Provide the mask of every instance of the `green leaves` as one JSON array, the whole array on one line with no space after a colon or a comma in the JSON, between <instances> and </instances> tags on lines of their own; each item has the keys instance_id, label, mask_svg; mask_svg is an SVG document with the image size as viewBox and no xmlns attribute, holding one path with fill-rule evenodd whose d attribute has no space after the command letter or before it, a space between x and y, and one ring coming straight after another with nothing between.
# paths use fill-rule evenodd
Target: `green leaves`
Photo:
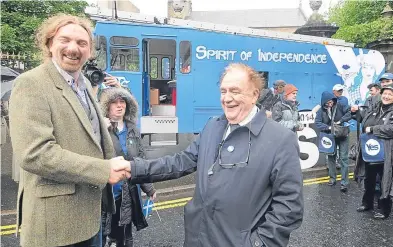
<instances>
[{"instance_id":1,"label":"green leaves","mask_svg":"<svg viewBox=\"0 0 393 247\"><path fill-rule=\"evenodd\" d=\"M86 16L84 12L85 7L88 6L87 1L55 1L45 0L23 1L1 1L1 52L35 54L37 51L34 41L35 32L44 19L58 13L64 13L82 16Z\"/></svg>"},{"instance_id":2,"label":"green leaves","mask_svg":"<svg viewBox=\"0 0 393 247\"><path fill-rule=\"evenodd\" d=\"M368 43L377 39L393 37L393 18L382 18L381 13L386 5L386 1L368 0L362 1L342 1L335 7L329 10L329 22L334 23L340 27L336 34L332 38L344 39L348 42L352 42L361 47L365 47Z\"/></svg>"}]
</instances>

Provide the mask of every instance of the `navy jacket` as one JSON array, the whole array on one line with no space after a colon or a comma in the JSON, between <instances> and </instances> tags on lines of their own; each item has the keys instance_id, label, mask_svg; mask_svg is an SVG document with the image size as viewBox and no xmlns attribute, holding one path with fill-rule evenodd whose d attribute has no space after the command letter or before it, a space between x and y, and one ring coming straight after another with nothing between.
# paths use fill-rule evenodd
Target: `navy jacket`
<instances>
[{"instance_id":1,"label":"navy jacket","mask_svg":"<svg viewBox=\"0 0 393 247\"><path fill-rule=\"evenodd\" d=\"M340 121L340 122L342 126L344 122L348 122L351 118L351 113L349 105L345 106L341 105L340 102L337 102L337 98L331 93L327 91L326 91L322 93L321 102L321 107L318 111L316 115L315 123L317 128L322 131L327 132L329 131L329 127L330 127L332 123L327 111L324 106L329 100L333 100L334 104L332 110L332 114L333 112L336 107L336 113L334 117L334 122L336 122Z\"/></svg>"},{"instance_id":2,"label":"navy jacket","mask_svg":"<svg viewBox=\"0 0 393 247\"><path fill-rule=\"evenodd\" d=\"M177 178L197 171L195 192L191 201L187 203L184 213L185 236L184 247L242 247L263 246L261 242L270 247L282 247L287 246L291 232L301 225L303 214L302 174L300 164L298 140L296 134L270 119L267 119L264 111L259 111L249 125L239 127L230 133L223 143L222 141L228 122L225 116L211 119L197 138L185 151L152 160L135 159L131 166L132 179L137 183L156 182ZM240 163L232 168L224 168L220 164ZM222 144L221 159L222 163L218 164L218 155ZM249 151L249 164L241 163L246 160ZM251 138L251 146L247 145Z\"/></svg>"}]
</instances>

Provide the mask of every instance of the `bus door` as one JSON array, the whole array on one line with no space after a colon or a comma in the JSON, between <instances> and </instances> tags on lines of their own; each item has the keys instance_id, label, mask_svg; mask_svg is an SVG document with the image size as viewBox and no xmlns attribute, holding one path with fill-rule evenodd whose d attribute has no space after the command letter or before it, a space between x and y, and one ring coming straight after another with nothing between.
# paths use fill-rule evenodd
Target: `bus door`
<instances>
[{"instance_id":1,"label":"bus door","mask_svg":"<svg viewBox=\"0 0 393 247\"><path fill-rule=\"evenodd\" d=\"M146 133L178 133L178 124L176 114L176 59L177 55L176 48L177 44L175 36L142 35L143 66L142 77L143 97L142 104L143 116L141 120L141 132Z\"/></svg>"},{"instance_id":2,"label":"bus door","mask_svg":"<svg viewBox=\"0 0 393 247\"><path fill-rule=\"evenodd\" d=\"M176 101L176 95L172 89L173 85L175 85L176 76L175 70L176 50L176 37L158 36L154 36L144 35L143 39L143 111L145 116L164 115L170 116L176 114L172 114L175 107L168 107Z\"/></svg>"}]
</instances>

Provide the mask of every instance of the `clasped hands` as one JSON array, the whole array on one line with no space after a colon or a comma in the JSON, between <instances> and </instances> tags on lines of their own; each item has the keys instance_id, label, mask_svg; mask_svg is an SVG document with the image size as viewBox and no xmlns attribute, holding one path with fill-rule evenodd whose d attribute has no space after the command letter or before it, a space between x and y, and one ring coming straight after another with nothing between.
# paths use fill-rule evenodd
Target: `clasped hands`
<instances>
[{"instance_id":1,"label":"clasped hands","mask_svg":"<svg viewBox=\"0 0 393 247\"><path fill-rule=\"evenodd\" d=\"M113 184L115 184L122 180L128 179L131 178L131 165L130 161L124 160L123 156L119 156L114 158L110 159L111 170L110 175L108 182L108 183Z\"/></svg>"}]
</instances>

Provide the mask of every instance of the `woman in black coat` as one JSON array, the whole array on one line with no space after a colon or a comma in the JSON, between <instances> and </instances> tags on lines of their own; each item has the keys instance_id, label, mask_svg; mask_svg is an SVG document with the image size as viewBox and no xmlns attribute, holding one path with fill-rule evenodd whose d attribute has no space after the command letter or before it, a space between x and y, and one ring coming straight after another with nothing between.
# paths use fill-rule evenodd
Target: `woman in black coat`
<instances>
[{"instance_id":1,"label":"woman in black coat","mask_svg":"<svg viewBox=\"0 0 393 247\"><path fill-rule=\"evenodd\" d=\"M125 160L131 160L135 157L145 158L144 150L141 141L140 134L136 126L138 105L134 97L125 88L119 88L111 87L101 91L100 102L102 106L103 114L106 118L108 127L117 156L123 156ZM140 196L140 192L137 186L128 181L124 181L114 185L113 190L116 207L116 214L103 214L103 235L108 237L102 242L106 243L105 247L133 247L132 222L138 231L148 226L142 211ZM156 196L156 191L151 183L140 184L140 187L153 201Z\"/></svg>"},{"instance_id":2,"label":"woman in black coat","mask_svg":"<svg viewBox=\"0 0 393 247\"><path fill-rule=\"evenodd\" d=\"M355 175L355 180L359 183L364 184L364 192L361 206L357 208L357 212L365 212L373 209L375 192L376 178L377 174L382 177L381 194L382 192L379 203L380 209L374 215L374 219L384 219L390 216L392 205L391 197L393 193L392 188L392 173L393 131L393 86L382 88L381 93L382 92L381 102L378 102L375 106L366 112L362 120L362 133L370 133L383 141L384 149L384 161L371 163L372 162L366 162L365 163L360 144L358 147L358 155L356 160ZM367 152L366 147L363 147L363 152Z\"/></svg>"}]
</instances>

